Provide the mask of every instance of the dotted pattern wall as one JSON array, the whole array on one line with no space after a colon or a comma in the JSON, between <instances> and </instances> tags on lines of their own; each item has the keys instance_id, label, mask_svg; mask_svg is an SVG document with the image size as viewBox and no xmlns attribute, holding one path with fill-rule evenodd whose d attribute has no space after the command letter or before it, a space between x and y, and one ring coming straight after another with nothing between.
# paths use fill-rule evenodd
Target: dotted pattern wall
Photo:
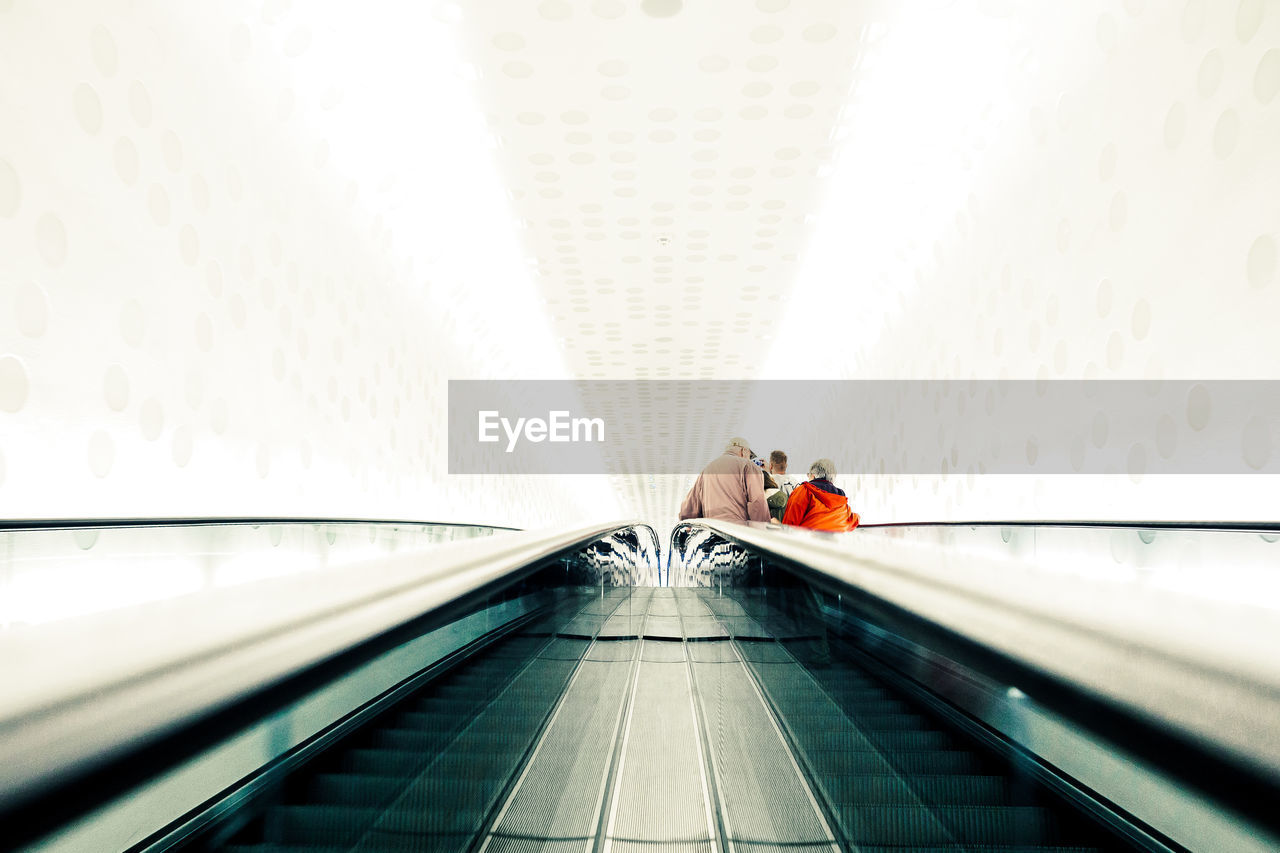
<instances>
[{"instance_id":1,"label":"dotted pattern wall","mask_svg":"<svg viewBox=\"0 0 1280 853\"><path fill-rule=\"evenodd\" d=\"M822 315L848 348L818 363L802 364L777 350L776 375L801 370L837 378L1275 378L1280 372L1275 320L1280 314L1276 243L1280 227L1280 8L1260 0L1165 2L1118 1L1029 7L1016 4L956 4L931 23L922 19L887 33L880 48L884 74L905 76L921 42L936 45L935 67L976 57L955 75L969 89L938 79L899 89L898 96L924 110L938 106L934 122L876 112L877 93L890 83L873 75L860 86L852 127L876 121L887 136L928 127L927 157L867 162L855 141L845 153L834 194L873 182L871 169L887 172L880 185L896 186L873 225L864 203L852 198L830 211L844 232L819 234L810 252L820 258L856 253L862 263L836 288L800 277L797 313L781 334L796 339ZM1145 459L1174 458L1214 413L1211 399L1185 399L1151 412L1151 440L1125 449L1127 462L1110 477L985 477L972 468L934 477L865 477L846 480L867 520L957 518L1275 519L1274 477L1146 477ZM1280 425L1254 419L1240 428L1240 458L1256 470L1280 452ZM851 434L842 448L804 447L808 454L858 459L868 438ZM1071 453L1111 446L1104 417ZM1023 451L1032 470L1037 457L1037 436L1027 436ZM929 39L939 28L973 37L965 39Z\"/></svg>"},{"instance_id":2,"label":"dotted pattern wall","mask_svg":"<svg viewBox=\"0 0 1280 853\"><path fill-rule=\"evenodd\" d=\"M816 208L835 150L831 136L862 55L868 17L860 5L831 0L687 3L553 2L458 4L458 12L482 78L479 88L493 133L504 142L499 154L555 330L575 375L588 378L739 378L756 373L772 345L786 292L795 280L797 253L809 235L805 217Z\"/></svg>"},{"instance_id":3,"label":"dotted pattern wall","mask_svg":"<svg viewBox=\"0 0 1280 853\"><path fill-rule=\"evenodd\" d=\"M668 453L680 436L659 434L635 453L639 475L627 481L446 477L443 433L446 378L524 377L1193 378L1274 377L1279 365L1272 318L1279 315L1280 15L1266 0L1097 0L1087 3L846 4L829 0L757 0L753 4L544 0L509 13L503 5L440 1L398 9L317 8L282 0L197 4L0 1L0 515L302 514L460 518L529 524L638 511L655 519L671 517L688 482L644 476L645 459ZM1176 454L1213 404L1190 400L1153 414L1152 438L1109 483L1086 478L991 478L977 470L847 482L867 520L981 517L1274 518L1267 479L1224 484L1145 477L1141 459ZM801 417L792 435L747 437L762 449L785 448L797 472L819 455L847 461L866 449L853 434L842 447L809 446ZM1251 423L1241 432L1241 458L1258 468L1280 452L1274 423Z\"/></svg>"},{"instance_id":4,"label":"dotted pattern wall","mask_svg":"<svg viewBox=\"0 0 1280 853\"><path fill-rule=\"evenodd\" d=\"M444 402L448 377L522 374L559 369L550 338L534 329L516 341L501 324L504 309L529 324L517 280L507 308L497 307L474 279L508 277L511 271L472 253L465 204L427 224L405 213L406 200L431 193L430 175L407 175L402 185L377 158L357 157L353 143L395 137L396 127L360 126L360 136L340 132L365 120L358 86L353 99L315 69L341 68L340 57L360 31L280 2L215 4L207 8L124 2L49 4L14 0L0 4L0 399L0 516L318 515L462 520L534 525L617 512L605 484L446 477ZM453 105L440 103L435 118L464 123ZM363 17L366 38L387 23ZM430 168L457 171L457 162L436 162Z\"/></svg>"}]
</instances>

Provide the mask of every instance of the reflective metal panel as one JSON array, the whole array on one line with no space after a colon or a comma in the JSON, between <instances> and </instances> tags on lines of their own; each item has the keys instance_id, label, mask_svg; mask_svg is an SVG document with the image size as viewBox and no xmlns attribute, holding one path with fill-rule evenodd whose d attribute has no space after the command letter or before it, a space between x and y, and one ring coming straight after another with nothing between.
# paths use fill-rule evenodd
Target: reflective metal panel
<instances>
[{"instance_id":1,"label":"reflective metal panel","mask_svg":"<svg viewBox=\"0 0 1280 853\"><path fill-rule=\"evenodd\" d=\"M722 537L713 531L696 523L682 522L672 530L668 558L668 586L685 586L716 587L721 585L739 583L748 570L749 562L748 550Z\"/></svg>"},{"instance_id":2,"label":"reflective metal panel","mask_svg":"<svg viewBox=\"0 0 1280 853\"><path fill-rule=\"evenodd\" d=\"M621 529L584 547L574 554L560 558L572 582L582 585L635 586L649 586L660 585L660 546L656 532L649 525L638 525Z\"/></svg>"}]
</instances>

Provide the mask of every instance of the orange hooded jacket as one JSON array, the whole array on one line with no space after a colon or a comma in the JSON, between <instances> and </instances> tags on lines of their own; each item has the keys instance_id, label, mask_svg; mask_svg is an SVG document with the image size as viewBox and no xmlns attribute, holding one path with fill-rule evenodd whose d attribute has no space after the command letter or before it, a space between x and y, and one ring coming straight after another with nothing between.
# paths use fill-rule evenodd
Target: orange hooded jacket
<instances>
[{"instance_id":1,"label":"orange hooded jacket","mask_svg":"<svg viewBox=\"0 0 1280 853\"><path fill-rule=\"evenodd\" d=\"M860 523L859 515L849 510L847 496L832 493L813 486L811 482L805 482L796 487L790 496L783 515L782 523L816 530L842 532L853 530Z\"/></svg>"}]
</instances>

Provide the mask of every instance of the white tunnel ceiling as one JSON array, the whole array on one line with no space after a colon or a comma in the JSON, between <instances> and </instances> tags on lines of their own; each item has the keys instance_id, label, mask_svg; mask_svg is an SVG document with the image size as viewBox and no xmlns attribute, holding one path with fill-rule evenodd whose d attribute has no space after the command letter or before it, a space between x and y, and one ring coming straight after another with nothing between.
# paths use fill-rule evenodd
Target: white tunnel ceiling
<instances>
[{"instance_id":1,"label":"white tunnel ceiling","mask_svg":"<svg viewBox=\"0 0 1280 853\"><path fill-rule=\"evenodd\" d=\"M754 378L769 359L836 153L833 142L870 30L864 6L842 2L641 2L548 0L521 4L461 4L460 27L478 74L480 105L497 140L499 167L521 226L529 260L569 374L578 379ZM657 411L640 396L616 388L583 398L588 412L639 426L644 442L621 450L623 468L634 476L612 478L623 505L646 519L672 519L691 477L650 475L663 460L695 473L708 459L691 457L680 427L682 413ZM724 423L724 440L737 432L747 398L699 400Z\"/></svg>"},{"instance_id":2,"label":"white tunnel ceiling","mask_svg":"<svg viewBox=\"0 0 1280 853\"><path fill-rule=\"evenodd\" d=\"M744 378L756 375L774 339L833 152L831 140L857 64L866 28L855 3L775 0L703 2L595 0L589 3L546 0L540 3L462 4L458 15L479 75L482 106L499 141L501 169L526 237L531 262L570 373L577 378Z\"/></svg>"},{"instance_id":3,"label":"white tunnel ceiling","mask_svg":"<svg viewBox=\"0 0 1280 853\"><path fill-rule=\"evenodd\" d=\"M670 520L690 477L651 478L649 461L687 452L696 405L722 417L695 437L708 442L740 432L762 450L787 449L797 473L821 455L849 465L876 446L864 433L826 424L821 399L772 435L738 417L742 400L699 392L690 405L658 406L624 380L639 378L1266 378L1275 374L1280 257L1280 13L1267 0L1047 3L1006 0L570 0L455 0L163 2L159 0L0 1L0 241L5 259L0 304L0 510L14 517L287 514L480 520L530 525L625 513ZM1198 422L1178 406L1161 413L1157 437L1130 449L1122 482L965 474L861 476L850 467L840 477L866 521L977 518L1270 518L1266 476L1227 485L1144 475L1142 459L1185 453ZM446 474L445 380L566 378L621 381L610 417L639 412L655 418L616 488L595 477L466 478ZM1246 428L1239 442L1246 461L1275 455L1276 433Z\"/></svg>"}]
</instances>

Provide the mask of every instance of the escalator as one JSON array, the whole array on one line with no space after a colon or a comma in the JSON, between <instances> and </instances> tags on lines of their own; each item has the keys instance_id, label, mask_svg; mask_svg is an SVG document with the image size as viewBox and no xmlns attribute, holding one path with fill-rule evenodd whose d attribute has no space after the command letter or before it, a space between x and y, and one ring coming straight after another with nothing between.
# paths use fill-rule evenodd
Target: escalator
<instances>
[{"instance_id":1,"label":"escalator","mask_svg":"<svg viewBox=\"0 0 1280 853\"><path fill-rule=\"evenodd\" d=\"M580 641L548 639L535 633L510 637L451 670L428 687L317 760L300 778L290 780L282 802L267 809L251 830L240 834L256 841L231 843L222 848L232 851L405 848L452 853L466 850L506 781L516 771L580 655Z\"/></svg>"},{"instance_id":2,"label":"escalator","mask_svg":"<svg viewBox=\"0 0 1280 853\"><path fill-rule=\"evenodd\" d=\"M1131 716L1088 691L906 609L818 564L848 559L827 540L706 523L676 528L665 577L684 586L658 586L652 532L633 524L540 535L512 533L430 551L431 571L362 566L359 594L337 589L315 603L314 617L284 612L278 636L263 629L222 641L233 667L205 649L184 665L238 673L220 702L185 716L193 675L165 694L153 684L184 668L170 661L91 697L146 688L172 728L109 754L83 747L80 763L22 781L11 771L0 812L8 832L0 847L47 853L84 850L317 853L765 853L769 851L864 851L868 853L1082 853L1089 851L1267 850L1276 836L1265 811L1276 790L1274 778ZM100 713L78 729L70 725L89 706L82 696L68 701L61 741L35 724L52 713L0 720L0 752L31 764L39 753L57 756L95 729L116 744ZM300 634L333 639L325 649L296 644L289 661L274 651L269 674L244 672L239 661L266 659L252 647ZM19 738L34 733L49 747L20 753ZM379 615L356 631L347 624L362 607ZM1190 820L1208 843L1181 843ZM1078 772L1092 760L1102 775Z\"/></svg>"},{"instance_id":3,"label":"escalator","mask_svg":"<svg viewBox=\"0 0 1280 853\"><path fill-rule=\"evenodd\" d=\"M346 850L511 853L530 851L674 851L839 849L874 851L998 850L1008 852L1130 850L1134 847L1086 820L1010 763L988 753L851 660L821 631L770 601L700 589L613 589L582 604L585 593L460 663L310 762L283 784L278 801L236 818L187 848L242 853ZM748 618L758 627L751 638L731 636L731 628Z\"/></svg>"}]
</instances>

